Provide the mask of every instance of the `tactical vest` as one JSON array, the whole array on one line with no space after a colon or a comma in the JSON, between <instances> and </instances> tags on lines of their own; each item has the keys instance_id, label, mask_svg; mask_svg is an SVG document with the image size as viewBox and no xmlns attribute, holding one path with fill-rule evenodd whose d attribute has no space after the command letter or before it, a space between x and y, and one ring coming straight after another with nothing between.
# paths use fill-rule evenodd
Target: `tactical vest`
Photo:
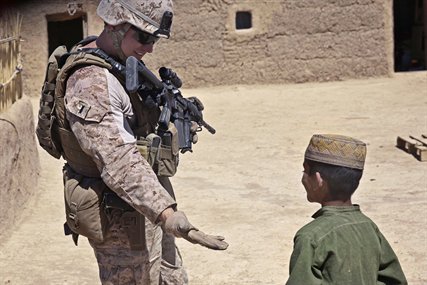
<instances>
[{"instance_id":1,"label":"tactical vest","mask_svg":"<svg viewBox=\"0 0 427 285\"><path fill-rule=\"evenodd\" d=\"M97 38L91 37L80 42L68 53L64 45L59 47L50 56L44 84L42 90L36 133L40 144L48 153L58 159L62 156L68 163L73 170L85 176L92 177L99 177L100 173L91 157L84 153L70 127L66 115L64 99L67 81L70 75L78 69L90 65L94 65L108 69L123 85L125 80L122 75L115 71L111 63L102 57L86 52L91 49L81 48ZM136 93L129 95L138 122L132 129L138 140L138 148L143 156L147 159L157 175L162 176L173 176L176 171L179 149L172 144L169 146L163 145L161 141L151 148L154 140L156 127L160 112L159 107L147 108ZM169 132L176 138L176 131L172 125Z\"/></svg>"}]
</instances>

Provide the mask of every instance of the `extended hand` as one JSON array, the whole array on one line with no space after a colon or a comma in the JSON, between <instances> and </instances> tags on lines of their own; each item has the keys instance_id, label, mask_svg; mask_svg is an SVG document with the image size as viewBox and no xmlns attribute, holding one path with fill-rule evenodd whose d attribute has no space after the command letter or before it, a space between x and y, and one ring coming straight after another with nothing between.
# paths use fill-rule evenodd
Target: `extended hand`
<instances>
[{"instance_id":1,"label":"extended hand","mask_svg":"<svg viewBox=\"0 0 427 285\"><path fill-rule=\"evenodd\" d=\"M196 243L211 249L218 250L223 250L227 249L228 245L228 243L224 241L225 238L221 236L208 235L201 231L197 230L190 230L187 235L189 237L185 238L192 243Z\"/></svg>"},{"instance_id":2,"label":"extended hand","mask_svg":"<svg viewBox=\"0 0 427 285\"><path fill-rule=\"evenodd\" d=\"M170 216L166 220L163 225L163 229L167 232L172 234L177 237L181 237L192 243L201 245L214 250L224 250L228 247L228 243L224 241L224 237L218 236L208 235L194 227L188 220L185 214L180 211L176 211Z\"/></svg>"}]
</instances>

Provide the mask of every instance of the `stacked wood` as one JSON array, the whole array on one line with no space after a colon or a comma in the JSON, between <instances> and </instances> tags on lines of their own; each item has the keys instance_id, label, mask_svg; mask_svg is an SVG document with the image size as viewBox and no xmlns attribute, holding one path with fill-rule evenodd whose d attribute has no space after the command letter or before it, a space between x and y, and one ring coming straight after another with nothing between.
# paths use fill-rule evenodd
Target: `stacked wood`
<instances>
[{"instance_id":1,"label":"stacked wood","mask_svg":"<svg viewBox=\"0 0 427 285\"><path fill-rule=\"evenodd\" d=\"M398 136L397 139L396 146L401 149L411 154L419 160L422 161L427 161L427 135L423 134L420 136L415 136L411 135L407 136Z\"/></svg>"}]
</instances>

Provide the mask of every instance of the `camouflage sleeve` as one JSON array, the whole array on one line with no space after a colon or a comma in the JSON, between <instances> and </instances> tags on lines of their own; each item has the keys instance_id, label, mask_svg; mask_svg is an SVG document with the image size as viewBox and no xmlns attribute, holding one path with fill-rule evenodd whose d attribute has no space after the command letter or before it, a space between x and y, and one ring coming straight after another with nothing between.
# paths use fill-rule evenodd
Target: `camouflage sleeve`
<instances>
[{"instance_id":1,"label":"camouflage sleeve","mask_svg":"<svg viewBox=\"0 0 427 285\"><path fill-rule=\"evenodd\" d=\"M97 66L89 66L78 70L70 76L67 83L65 100L66 108L66 115L72 130L84 152L91 156L96 164L106 185L130 205L149 219L154 222L162 211L170 206L174 206L175 202L160 184L156 176L147 162L138 152L133 134L128 123L133 114L129 98L119 81L105 69Z\"/></svg>"}]
</instances>

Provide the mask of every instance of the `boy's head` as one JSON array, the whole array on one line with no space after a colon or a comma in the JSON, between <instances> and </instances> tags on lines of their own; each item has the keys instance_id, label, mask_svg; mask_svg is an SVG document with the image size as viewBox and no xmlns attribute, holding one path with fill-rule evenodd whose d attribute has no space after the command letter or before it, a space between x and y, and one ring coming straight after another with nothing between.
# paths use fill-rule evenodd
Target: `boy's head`
<instances>
[{"instance_id":1,"label":"boy's head","mask_svg":"<svg viewBox=\"0 0 427 285\"><path fill-rule=\"evenodd\" d=\"M302 182L307 192L307 199L311 202L317 202L322 204L333 201L350 201L351 196L358 186L362 176L366 154L366 144L353 138L339 135L313 135L307 148L305 153L304 168L304 173L302 178Z\"/></svg>"}]
</instances>

